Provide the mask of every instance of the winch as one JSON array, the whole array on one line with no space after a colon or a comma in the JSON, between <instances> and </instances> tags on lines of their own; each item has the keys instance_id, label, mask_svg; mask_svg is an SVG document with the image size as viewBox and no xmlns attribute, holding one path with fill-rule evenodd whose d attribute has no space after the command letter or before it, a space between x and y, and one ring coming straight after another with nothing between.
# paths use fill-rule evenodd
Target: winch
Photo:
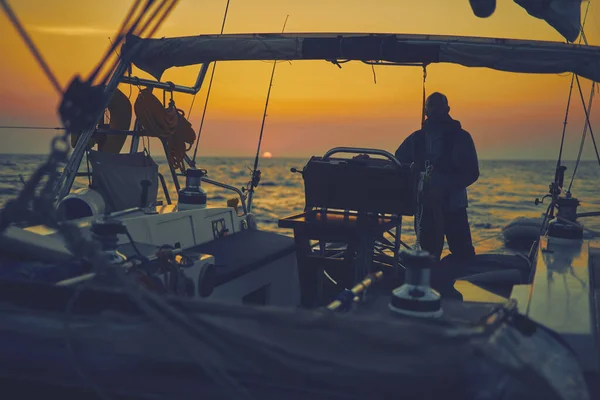
<instances>
[{"instance_id":1,"label":"winch","mask_svg":"<svg viewBox=\"0 0 600 400\"><path fill-rule=\"evenodd\" d=\"M583 238L583 228L577 221L577 208L580 204L578 199L570 196L570 194L564 197L558 197L556 200L557 213L556 218L549 222L548 227L548 236L553 238L578 240Z\"/></svg>"},{"instance_id":2,"label":"winch","mask_svg":"<svg viewBox=\"0 0 600 400\"><path fill-rule=\"evenodd\" d=\"M92 222L91 230L93 238L101 244L103 252L108 256L111 264L120 264L126 261L128 258L117 250L119 240L117 235L126 233L126 228L120 220L103 218Z\"/></svg>"},{"instance_id":3,"label":"winch","mask_svg":"<svg viewBox=\"0 0 600 400\"><path fill-rule=\"evenodd\" d=\"M207 175L207 171L204 169L186 169L186 186L178 192L179 199L178 202L178 210L185 210L201 208L205 208L207 204L207 193L201 186L201 181L203 177Z\"/></svg>"},{"instance_id":4,"label":"winch","mask_svg":"<svg viewBox=\"0 0 600 400\"><path fill-rule=\"evenodd\" d=\"M430 281L431 269L435 262L435 258L426 251L418 250L401 251L401 258L406 270L405 283L393 291L388 308L394 313L408 316L417 317L435 318L440 317L443 313L441 306L441 297L439 293L430 287Z\"/></svg>"}]
</instances>

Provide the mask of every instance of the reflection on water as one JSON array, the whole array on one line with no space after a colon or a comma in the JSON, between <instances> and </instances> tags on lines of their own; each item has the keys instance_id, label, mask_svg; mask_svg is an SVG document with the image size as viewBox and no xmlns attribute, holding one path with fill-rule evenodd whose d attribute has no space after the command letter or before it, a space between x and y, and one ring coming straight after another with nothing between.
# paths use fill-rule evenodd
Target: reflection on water
<instances>
[{"instance_id":1,"label":"reflection on water","mask_svg":"<svg viewBox=\"0 0 600 400\"><path fill-rule=\"evenodd\" d=\"M549 184L554 175L555 161L491 161L481 160L480 165L481 177L469 190L469 214L474 243L479 253L502 249L501 228L507 223L518 216L537 217L546 210L544 205L535 206L534 199L547 193ZM301 212L304 206L303 182L300 175L291 173L290 167L303 167L309 159L261 159L262 179L256 191L254 201L254 211L262 228L290 235L292 231L279 229L277 225L278 219L293 213ZM40 163L44 161L45 156L14 155L0 155L0 205L17 194L22 186L18 174L22 174L27 178ZM211 179L231 184L239 188L247 185L253 160L249 158L200 158L198 162L199 167L207 169ZM596 162L583 162L579 167L571 192L582 202L579 212L600 211L600 191L598 183L600 178L600 168ZM206 184L205 188L208 192L209 204L225 206L227 199L237 196L232 192ZM163 159L156 157L157 162L161 163L160 171L166 178L172 198L176 198L175 188L170 178L170 172ZM409 244L414 242L413 219L406 217L403 226L403 237ZM600 217L582 219L585 226L596 231L600 231ZM573 164L568 163L565 181L569 182ZM87 178L78 178L77 183L79 187L87 184ZM165 199L159 190L159 199ZM179 181L184 184L184 177Z\"/></svg>"}]
</instances>

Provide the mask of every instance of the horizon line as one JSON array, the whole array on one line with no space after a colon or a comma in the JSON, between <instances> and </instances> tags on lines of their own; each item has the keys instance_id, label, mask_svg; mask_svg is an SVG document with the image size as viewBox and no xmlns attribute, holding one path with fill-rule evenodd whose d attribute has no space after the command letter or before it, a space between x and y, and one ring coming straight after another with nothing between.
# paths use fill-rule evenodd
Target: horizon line
<instances>
[{"instance_id":1,"label":"horizon line","mask_svg":"<svg viewBox=\"0 0 600 400\"><path fill-rule=\"evenodd\" d=\"M541 161L547 162L551 161L556 162L556 159L544 158L485 158L479 157L479 161ZM198 156L196 157L202 159L217 158L246 159L254 159L255 155L217 155L213 156ZM268 158L259 157L262 160L285 159L306 159L319 155L314 155L302 156L275 156ZM0 157L5 156L47 156L49 153L0 153ZM594 158L586 158L579 161L582 162L595 162L598 160ZM150 155L154 158L165 159L167 158L162 154L157 155ZM576 162L576 159L564 159L563 157L562 162ZM124 155L128 153L120 153Z\"/></svg>"}]
</instances>

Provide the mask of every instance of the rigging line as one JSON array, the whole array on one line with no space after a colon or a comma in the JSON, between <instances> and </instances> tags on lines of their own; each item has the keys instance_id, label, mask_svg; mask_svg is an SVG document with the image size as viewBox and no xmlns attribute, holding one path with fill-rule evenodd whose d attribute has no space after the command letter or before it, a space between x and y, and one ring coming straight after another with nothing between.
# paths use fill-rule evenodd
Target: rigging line
<instances>
[{"instance_id":1,"label":"rigging line","mask_svg":"<svg viewBox=\"0 0 600 400\"><path fill-rule=\"evenodd\" d=\"M589 45L586 37L585 32L582 24L581 28L580 39L580 43L582 38L583 40L583 41L586 46Z\"/></svg>"},{"instance_id":2,"label":"rigging line","mask_svg":"<svg viewBox=\"0 0 600 400\"><path fill-rule=\"evenodd\" d=\"M567 193L571 193L571 187L573 186L573 182L577 173L577 169L581 160L581 155L583 152L583 146L585 142L585 138L587 134L588 126L587 121L583 128L583 133L581 137L581 141L579 144L579 150L577 154L577 160L573 169L573 174L571 177L571 181L569 184L569 188L567 189ZM587 110L591 110L592 104L592 100L594 96L594 88L595 82L593 82L592 87L590 91L590 97ZM585 108L585 103L583 103L583 107Z\"/></svg>"},{"instance_id":3,"label":"rigging line","mask_svg":"<svg viewBox=\"0 0 600 400\"><path fill-rule=\"evenodd\" d=\"M115 47L114 51L117 56L117 57L121 57L120 53L116 50L116 49ZM113 42L109 36L108 38L109 42L112 47L113 43Z\"/></svg>"},{"instance_id":4,"label":"rigging line","mask_svg":"<svg viewBox=\"0 0 600 400\"><path fill-rule=\"evenodd\" d=\"M2 125L1 127L0 125L0 129L15 129L36 130L66 130L65 128L59 127L54 127L34 126L12 126Z\"/></svg>"},{"instance_id":5,"label":"rigging line","mask_svg":"<svg viewBox=\"0 0 600 400\"><path fill-rule=\"evenodd\" d=\"M118 37L120 33L121 34L126 30L128 23L132 18L136 9L137 9L140 4L141 0L136 0L134 4L130 7L129 11L125 18L122 22L117 32Z\"/></svg>"},{"instance_id":6,"label":"rigging line","mask_svg":"<svg viewBox=\"0 0 600 400\"><path fill-rule=\"evenodd\" d=\"M499 237L501 234L502 236L502 232L499 232L493 235L488 236L478 239L480 240L473 241L473 244L476 244L489 240Z\"/></svg>"},{"instance_id":7,"label":"rigging line","mask_svg":"<svg viewBox=\"0 0 600 400\"><path fill-rule=\"evenodd\" d=\"M86 158L86 162L88 179L88 187L91 187L92 185L90 169L89 152L90 149L88 145L88 148L85 153Z\"/></svg>"},{"instance_id":8,"label":"rigging line","mask_svg":"<svg viewBox=\"0 0 600 400\"><path fill-rule=\"evenodd\" d=\"M136 18L134 22L131 22L135 15L140 4L140 0L137 0L132 6L127 16L123 21L115 37L115 41L108 49L102 58L96 65L95 69L92 71L87 79L88 82L92 82L113 53L116 48L121 42L126 32L131 33L150 5L152 2L147 0L147 4L141 8L140 14Z\"/></svg>"},{"instance_id":9,"label":"rigging line","mask_svg":"<svg viewBox=\"0 0 600 400\"><path fill-rule=\"evenodd\" d=\"M557 161L557 169L561 165L564 142L566 133L566 129L568 121L568 117L569 113L572 94L573 89L575 80L575 75L573 72L572 76L569 92L566 110L565 117L563 124L563 128L560 145L559 153Z\"/></svg>"},{"instance_id":10,"label":"rigging line","mask_svg":"<svg viewBox=\"0 0 600 400\"><path fill-rule=\"evenodd\" d=\"M566 128L568 121L568 117L570 108L572 93L575 79L575 75L573 72L570 86L564 123L563 124L563 128L558 158L557 163L557 169L561 165L564 143L566 132ZM580 45L583 38L583 30L587 19L590 3L588 3L586 9L581 27L581 32L578 43Z\"/></svg>"},{"instance_id":11,"label":"rigging line","mask_svg":"<svg viewBox=\"0 0 600 400\"><path fill-rule=\"evenodd\" d=\"M204 122L211 91L214 75L217 63L218 62L214 61L206 97L200 124L197 137L194 151L192 159L192 166L195 166L195 161L199 144L201 134ZM222 24L220 34L221 35L223 34L228 12L230 1L231 0L227 0L227 2L225 10ZM196 95L195 93L188 114L188 120L189 120L192 108Z\"/></svg>"},{"instance_id":12,"label":"rigging line","mask_svg":"<svg viewBox=\"0 0 600 400\"><path fill-rule=\"evenodd\" d=\"M179 0L173 0L160 19L156 24L152 31L147 36L152 37L157 31L164 21L170 14L173 10L174 8L177 4Z\"/></svg>"},{"instance_id":13,"label":"rigging line","mask_svg":"<svg viewBox=\"0 0 600 400\"><path fill-rule=\"evenodd\" d=\"M63 91L58 80L42 56L16 15L11 8L6 0L0 0L0 3L4 9L5 13L11 22L13 26L18 32L21 37L38 63L57 92L62 95Z\"/></svg>"},{"instance_id":14,"label":"rigging line","mask_svg":"<svg viewBox=\"0 0 600 400\"><path fill-rule=\"evenodd\" d=\"M175 6L179 0L172 0L171 3L163 13L155 24L151 31L148 35L148 37L152 37L156 32L165 20L170 14ZM111 76L113 71L115 71L118 65L121 61L121 59L117 58L101 82L103 84L109 80ZM149 22L138 32L134 31L136 27L142 19L143 13L138 20L130 30L127 34L133 33L138 35L136 36L141 36L145 30ZM149 19L149 21L152 21L158 13L156 11ZM147 7L144 11L144 13L148 11L152 1L150 1ZM166 0L157 8L161 9L165 3L166 4L168 0ZM121 42L124 36L121 36L120 40Z\"/></svg>"},{"instance_id":15,"label":"rigging line","mask_svg":"<svg viewBox=\"0 0 600 400\"><path fill-rule=\"evenodd\" d=\"M118 33L114 44L109 49L97 66L96 70L90 75L89 82L93 81L103 68L108 62L112 53L128 34L133 34L139 36L141 36L148 26L153 22L160 11L170 0L164 0L159 4L154 12L144 23L143 27L139 30L138 27L144 18L144 17L151 9L155 2L154 0L147 0L147 2L134 22L126 25L130 25L128 31L125 33L122 31ZM168 15L178 0L172 0L170 5L157 22L149 36L150 38ZM117 57L107 72L104 77L100 80L100 84L105 84L110 78L121 59Z\"/></svg>"},{"instance_id":16,"label":"rigging line","mask_svg":"<svg viewBox=\"0 0 600 400\"><path fill-rule=\"evenodd\" d=\"M425 113L426 93L426 87L427 69L426 71L427 64L423 64L423 73L422 94L422 108L421 129L423 129L425 120Z\"/></svg>"},{"instance_id":17,"label":"rigging line","mask_svg":"<svg viewBox=\"0 0 600 400\"><path fill-rule=\"evenodd\" d=\"M79 146L75 148L61 176L56 181L54 187L55 194L61 199L70 188L76 175L76 166L80 161L83 154L83 148ZM110 95L117 87L119 78L125 73L129 65L128 60L132 55L130 53L129 57L121 58L117 58L116 67L108 74L112 80L108 82L101 82L102 85L96 85L96 87L100 86L104 86L103 90L103 94ZM91 136L93 127L89 127L83 134L82 138L84 143ZM136 23L139 22L139 18L130 30L131 32L135 31ZM143 11L148 9L153 0L148 0L149 4L145 7ZM98 74L98 69L104 67L101 62L94 74ZM91 86L92 79L85 82L86 86ZM114 43L118 43L123 39L120 37ZM109 99L104 99L105 104Z\"/></svg>"},{"instance_id":18,"label":"rigging line","mask_svg":"<svg viewBox=\"0 0 600 400\"><path fill-rule=\"evenodd\" d=\"M589 109L585 107L585 102L582 91L578 76L576 76L576 80L586 118L586 122L581 142L578 155L569 187L567 191L569 193L571 189L581 158L584 142L588 127L590 132L594 147L599 164L600 164L600 158L593 133L590 121L589 120L589 112L591 109L592 101L594 93L595 81L592 84L589 102Z\"/></svg>"},{"instance_id":19,"label":"rigging line","mask_svg":"<svg viewBox=\"0 0 600 400\"><path fill-rule=\"evenodd\" d=\"M217 62L215 61L212 68L211 75L208 88L202 115L198 131L198 134L192 159L192 162L195 166L195 161L196 157L202 130L205 119L206 112L209 100L215 71ZM191 113L191 106L190 111ZM188 118L189 120L189 113ZM194 98L195 100L195 95Z\"/></svg>"},{"instance_id":20,"label":"rigging line","mask_svg":"<svg viewBox=\"0 0 600 400\"><path fill-rule=\"evenodd\" d=\"M163 1L154 11L144 24L141 29L139 33L141 35L143 34L157 17L157 16L167 4L167 1ZM167 9L165 12L168 12L170 7L174 4L171 4Z\"/></svg>"},{"instance_id":21,"label":"rigging line","mask_svg":"<svg viewBox=\"0 0 600 400\"><path fill-rule=\"evenodd\" d=\"M584 110L586 118L586 124L589 128L590 134L594 147L597 159L600 165L600 156L591 125L589 118L589 111L591 111L591 100L590 103L590 109L586 109L582 91L578 76L576 76L576 79L580 96ZM593 97L594 92L595 82L592 82L591 97Z\"/></svg>"},{"instance_id":22,"label":"rigging line","mask_svg":"<svg viewBox=\"0 0 600 400\"><path fill-rule=\"evenodd\" d=\"M249 213L251 209L254 189L256 181L255 177L257 172L259 162L260 152L267 113L268 106L270 97L274 75L277 64L276 62L273 62L273 66L268 90L266 100L265 107L262 120L261 127L255 160L252 173L252 177L249 190L248 207ZM289 16L287 14L283 25L282 32L283 33L285 29Z\"/></svg>"},{"instance_id":23,"label":"rigging line","mask_svg":"<svg viewBox=\"0 0 600 400\"><path fill-rule=\"evenodd\" d=\"M117 34L116 36L117 38L123 35L123 31L124 32L129 30L128 26L129 26L135 12L135 11L139 6L142 0L136 0L134 4L130 7L128 14L126 16L123 20L118 30L117 29Z\"/></svg>"},{"instance_id":24,"label":"rigging line","mask_svg":"<svg viewBox=\"0 0 600 400\"><path fill-rule=\"evenodd\" d=\"M192 111L195 100L197 93L197 92L193 95L191 104L188 110L187 117L188 121L191 115L191 111Z\"/></svg>"},{"instance_id":25,"label":"rigging line","mask_svg":"<svg viewBox=\"0 0 600 400\"><path fill-rule=\"evenodd\" d=\"M378 83L376 81L376 74L375 72L374 65L370 65L372 66L372 71L374 82L374 84Z\"/></svg>"},{"instance_id":26,"label":"rigging line","mask_svg":"<svg viewBox=\"0 0 600 400\"><path fill-rule=\"evenodd\" d=\"M544 213L538 236L539 237L541 237L546 229L550 213L554 210L555 204L552 200L547 208L546 212Z\"/></svg>"}]
</instances>

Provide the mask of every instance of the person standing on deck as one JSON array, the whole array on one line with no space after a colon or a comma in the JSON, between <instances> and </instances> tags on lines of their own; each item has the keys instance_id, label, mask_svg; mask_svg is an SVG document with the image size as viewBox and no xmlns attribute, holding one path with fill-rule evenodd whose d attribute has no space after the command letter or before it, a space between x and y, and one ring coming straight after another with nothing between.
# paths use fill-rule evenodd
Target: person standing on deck
<instances>
[{"instance_id":1,"label":"person standing on deck","mask_svg":"<svg viewBox=\"0 0 600 400\"><path fill-rule=\"evenodd\" d=\"M428 97L425 104L425 120L422 128L406 138L394 154L400 162L414 162L419 171L424 171L426 163L432 166L430 178L425 186L422 198L423 211L421 219L421 234L420 239L421 247L439 259L443 249L445 235L453 259L466 260L475 256L468 219L467 210L468 205L467 188L479 178L478 159L474 143L470 134L462 128L460 122L450 117L448 101L445 95L435 92Z\"/></svg>"}]
</instances>

